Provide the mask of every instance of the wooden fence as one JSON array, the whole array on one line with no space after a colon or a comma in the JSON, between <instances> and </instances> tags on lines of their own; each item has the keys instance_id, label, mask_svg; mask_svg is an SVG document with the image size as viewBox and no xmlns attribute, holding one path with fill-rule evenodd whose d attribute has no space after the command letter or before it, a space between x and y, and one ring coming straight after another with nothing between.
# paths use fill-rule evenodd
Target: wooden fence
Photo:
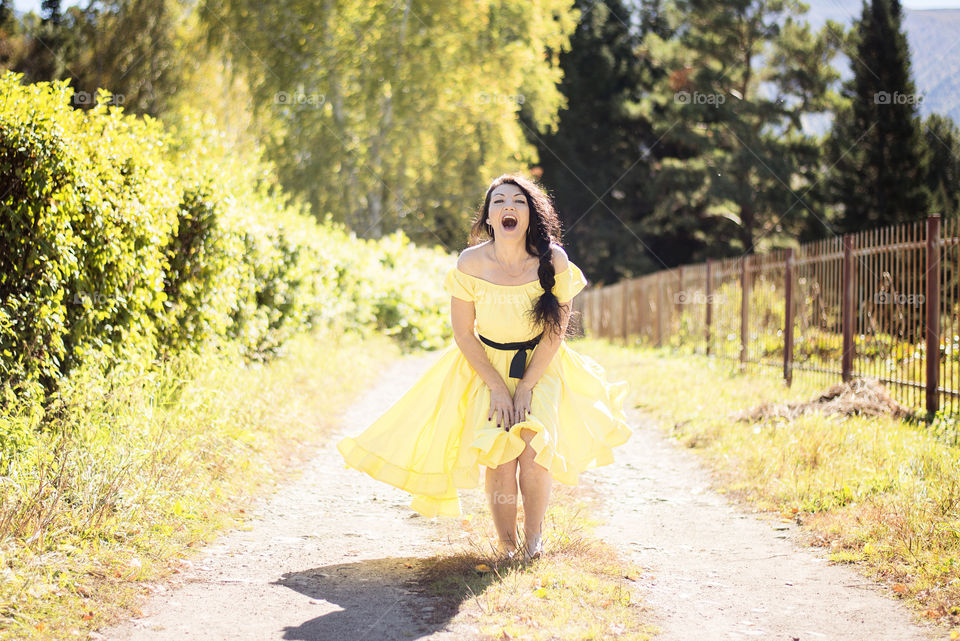
<instances>
[{"instance_id":1,"label":"wooden fence","mask_svg":"<svg viewBox=\"0 0 960 641\"><path fill-rule=\"evenodd\" d=\"M836 237L771 252L677 267L600 287L590 286L574 300L574 309L580 312L583 331L588 335L674 348L739 361L744 368L780 372L788 385L795 376L810 376L825 384L858 377L876 378L887 385L897 400L913 408L956 413L960 394L960 325L960 226L957 219L942 220L935 215L926 220Z\"/></svg>"}]
</instances>

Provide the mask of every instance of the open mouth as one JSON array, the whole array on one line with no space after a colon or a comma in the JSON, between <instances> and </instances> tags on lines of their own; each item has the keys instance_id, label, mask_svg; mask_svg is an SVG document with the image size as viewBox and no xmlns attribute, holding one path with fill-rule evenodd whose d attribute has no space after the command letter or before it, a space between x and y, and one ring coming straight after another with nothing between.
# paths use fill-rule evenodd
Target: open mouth
<instances>
[{"instance_id":1,"label":"open mouth","mask_svg":"<svg viewBox=\"0 0 960 641\"><path fill-rule=\"evenodd\" d=\"M504 228L508 230L514 229L518 224L518 219L514 216L510 214L506 214L502 219L501 223Z\"/></svg>"}]
</instances>

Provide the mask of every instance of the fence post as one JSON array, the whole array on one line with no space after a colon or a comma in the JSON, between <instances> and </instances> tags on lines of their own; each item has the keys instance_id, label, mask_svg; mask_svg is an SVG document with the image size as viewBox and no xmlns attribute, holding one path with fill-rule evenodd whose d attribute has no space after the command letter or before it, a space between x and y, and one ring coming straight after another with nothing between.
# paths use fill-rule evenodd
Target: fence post
<instances>
[{"instance_id":1,"label":"fence post","mask_svg":"<svg viewBox=\"0 0 960 641\"><path fill-rule=\"evenodd\" d=\"M663 302L662 271L657 273L656 279L657 295L656 315L657 347L662 347L663 331L663 324L662 320L663 310Z\"/></svg>"},{"instance_id":2,"label":"fence post","mask_svg":"<svg viewBox=\"0 0 960 641\"><path fill-rule=\"evenodd\" d=\"M793 335L794 323L793 289L794 271L794 257L793 248L787 248L785 256L785 299L784 322L783 374L787 387L792 384L792 372L794 339Z\"/></svg>"},{"instance_id":3,"label":"fence post","mask_svg":"<svg viewBox=\"0 0 960 641\"><path fill-rule=\"evenodd\" d=\"M853 258L852 253L853 237L849 234L844 234L842 238L843 247L841 320L843 341L842 354L842 381L847 382L852 378L854 351L853 329L854 323Z\"/></svg>"},{"instance_id":4,"label":"fence post","mask_svg":"<svg viewBox=\"0 0 960 641\"><path fill-rule=\"evenodd\" d=\"M939 347L940 341L939 287L940 265L940 216L935 214L928 217L926 223L926 372L926 408L929 415L933 415L939 410L939 377L940 355Z\"/></svg>"},{"instance_id":5,"label":"fence post","mask_svg":"<svg viewBox=\"0 0 960 641\"><path fill-rule=\"evenodd\" d=\"M629 333L629 327L628 322L629 318L630 298L630 279L624 279L622 286L623 290L622 299L622 334L625 347L628 343Z\"/></svg>"},{"instance_id":6,"label":"fence post","mask_svg":"<svg viewBox=\"0 0 960 641\"><path fill-rule=\"evenodd\" d=\"M706 296L705 325L706 355L710 355L711 351L711 333L712 311L712 299L713 289L712 274L713 260L708 258L706 262Z\"/></svg>"},{"instance_id":7,"label":"fence post","mask_svg":"<svg viewBox=\"0 0 960 641\"><path fill-rule=\"evenodd\" d=\"M605 284L602 290L602 304L603 312L602 319L603 327L602 334L604 339L608 341L612 338L611 326L612 324L612 318L609 286Z\"/></svg>"},{"instance_id":8,"label":"fence post","mask_svg":"<svg viewBox=\"0 0 960 641\"><path fill-rule=\"evenodd\" d=\"M740 261L741 291L741 316L740 339L740 348L739 359L741 368L743 368L747 360L748 344L749 313L749 286L748 262L751 255L747 255L742 257Z\"/></svg>"}]
</instances>

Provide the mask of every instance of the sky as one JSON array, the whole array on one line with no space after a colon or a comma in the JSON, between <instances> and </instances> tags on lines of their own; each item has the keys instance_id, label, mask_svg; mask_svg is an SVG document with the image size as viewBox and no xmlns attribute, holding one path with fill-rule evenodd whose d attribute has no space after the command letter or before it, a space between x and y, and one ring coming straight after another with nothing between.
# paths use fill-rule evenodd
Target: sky
<instances>
[{"instance_id":1,"label":"sky","mask_svg":"<svg viewBox=\"0 0 960 641\"><path fill-rule=\"evenodd\" d=\"M911 9L960 8L960 0L902 0L901 4L906 8ZM32 10L38 13L40 10L41 0L13 0L14 7L19 11L26 12ZM63 6L86 4L86 0L64 0Z\"/></svg>"}]
</instances>

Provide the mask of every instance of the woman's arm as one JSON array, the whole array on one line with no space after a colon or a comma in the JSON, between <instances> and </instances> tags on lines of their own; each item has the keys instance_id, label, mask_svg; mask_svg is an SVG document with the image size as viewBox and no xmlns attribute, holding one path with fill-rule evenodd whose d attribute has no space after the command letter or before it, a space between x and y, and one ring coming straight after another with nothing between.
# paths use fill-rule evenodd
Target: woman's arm
<instances>
[{"instance_id":1,"label":"woman's arm","mask_svg":"<svg viewBox=\"0 0 960 641\"><path fill-rule=\"evenodd\" d=\"M473 302L451 297L451 315L455 341L468 362L490 389L491 394L487 420L491 420L496 416L497 424L507 429L514 424L509 420L514 416L513 401L506 383L490 362L484 349L478 338L474 335L475 307Z\"/></svg>"},{"instance_id":2,"label":"woman's arm","mask_svg":"<svg viewBox=\"0 0 960 641\"><path fill-rule=\"evenodd\" d=\"M451 297L451 319L455 342L469 363L491 390L507 389L506 384L489 360L481 343L474 333L474 326L476 315L475 307L473 302Z\"/></svg>"}]
</instances>

